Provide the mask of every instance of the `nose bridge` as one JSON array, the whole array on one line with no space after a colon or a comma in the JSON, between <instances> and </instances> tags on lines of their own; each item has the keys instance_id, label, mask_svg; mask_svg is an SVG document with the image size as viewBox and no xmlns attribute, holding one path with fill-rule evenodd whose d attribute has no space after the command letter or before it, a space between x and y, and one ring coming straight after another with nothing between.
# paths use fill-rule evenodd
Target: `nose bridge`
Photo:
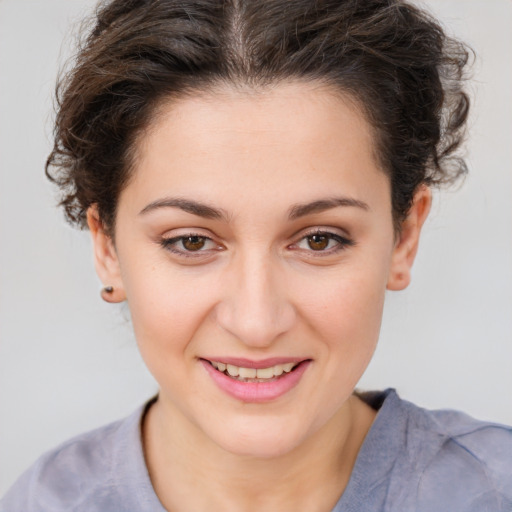
<instances>
[{"instance_id":1,"label":"nose bridge","mask_svg":"<svg viewBox=\"0 0 512 512\"><path fill-rule=\"evenodd\" d=\"M231 333L246 345L254 347L268 347L281 334L287 331L292 326L294 315L293 306L288 300L285 292L283 272L278 263L269 253L261 249L245 251L235 258L229 271L229 277L222 302L219 306L218 320L223 328Z\"/></svg>"}]
</instances>

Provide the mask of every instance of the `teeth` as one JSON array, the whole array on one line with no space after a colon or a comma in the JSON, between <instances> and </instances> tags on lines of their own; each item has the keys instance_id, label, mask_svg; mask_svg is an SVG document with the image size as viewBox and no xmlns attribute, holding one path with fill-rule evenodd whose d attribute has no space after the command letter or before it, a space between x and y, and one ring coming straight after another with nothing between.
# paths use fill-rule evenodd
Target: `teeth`
<instances>
[{"instance_id":1,"label":"teeth","mask_svg":"<svg viewBox=\"0 0 512 512\"><path fill-rule=\"evenodd\" d=\"M289 373L293 368L296 364L297 363L287 363L282 365L283 369L284 372Z\"/></svg>"},{"instance_id":2,"label":"teeth","mask_svg":"<svg viewBox=\"0 0 512 512\"><path fill-rule=\"evenodd\" d=\"M274 377L274 374L273 367L269 367L271 368L267 368L257 369L257 378L268 379Z\"/></svg>"},{"instance_id":3,"label":"teeth","mask_svg":"<svg viewBox=\"0 0 512 512\"><path fill-rule=\"evenodd\" d=\"M258 370L257 370L253 368L245 368L241 367L240 366L238 375L242 378L256 378Z\"/></svg>"},{"instance_id":4,"label":"teeth","mask_svg":"<svg viewBox=\"0 0 512 512\"><path fill-rule=\"evenodd\" d=\"M238 367L233 365L215 361L210 361L213 367L222 372L227 372L228 375L232 377L238 377L238 380L251 379L270 379L283 375L281 374L291 372L298 363L288 363L280 365L280 364L271 367L258 369L252 368Z\"/></svg>"},{"instance_id":5,"label":"teeth","mask_svg":"<svg viewBox=\"0 0 512 512\"><path fill-rule=\"evenodd\" d=\"M239 376L239 367L237 367L233 365L227 364L227 371L229 375L233 377L238 376Z\"/></svg>"},{"instance_id":6,"label":"teeth","mask_svg":"<svg viewBox=\"0 0 512 512\"><path fill-rule=\"evenodd\" d=\"M283 365L277 365L273 367L273 372L275 376L281 376L284 370Z\"/></svg>"}]
</instances>

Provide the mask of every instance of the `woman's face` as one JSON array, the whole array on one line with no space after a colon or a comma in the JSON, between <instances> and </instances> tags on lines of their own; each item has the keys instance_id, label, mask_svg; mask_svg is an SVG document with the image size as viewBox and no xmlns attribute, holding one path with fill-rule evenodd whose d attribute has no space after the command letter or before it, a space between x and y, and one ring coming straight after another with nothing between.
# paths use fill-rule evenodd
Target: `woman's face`
<instances>
[{"instance_id":1,"label":"woman's face","mask_svg":"<svg viewBox=\"0 0 512 512\"><path fill-rule=\"evenodd\" d=\"M114 248L100 231L95 236L99 275L127 298L141 355L160 386L160 401L165 410L204 438L233 453L268 457L292 450L330 422L338 421L344 414L344 405L371 359L378 338L386 287L400 288L400 271L407 267L394 236L389 181L375 159L370 127L355 105L323 89L304 84L286 84L255 94L226 90L169 103L140 142L134 177L120 195ZM101 236L107 248L101 253Z\"/></svg>"}]
</instances>

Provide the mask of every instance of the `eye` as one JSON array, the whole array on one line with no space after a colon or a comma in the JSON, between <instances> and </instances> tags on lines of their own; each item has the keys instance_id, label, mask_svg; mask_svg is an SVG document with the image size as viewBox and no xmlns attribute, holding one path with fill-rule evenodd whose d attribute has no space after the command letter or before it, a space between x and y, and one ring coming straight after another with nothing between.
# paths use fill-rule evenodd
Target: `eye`
<instances>
[{"instance_id":1,"label":"eye","mask_svg":"<svg viewBox=\"0 0 512 512\"><path fill-rule=\"evenodd\" d=\"M206 237L198 236L193 236L183 237L180 241L184 249L188 251L199 251L205 247L207 241Z\"/></svg>"},{"instance_id":2,"label":"eye","mask_svg":"<svg viewBox=\"0 0 512 512\"><path fill-rule=\"evenodd\" d=\"M206 252L212 250L220 249L220 246L214 242L211 238L201 235L191 233L185 235L162 239L161 244L166 250L184 256L201 256Z\"/></svg>"},{"instance_id":3,"label":"eye","mask_svg":"<svg viewBox=\"0 0 512 512\"><path fill-rule=\"evenodd\" d=\"M335 233L324 231L320 231L318 230L303 237L295 246L297 248L301 250L311 251L319 253L325 253L330 254L335 253L348 247L355 245L353 241L341 235Z\"/></svg>"}]
</instances>

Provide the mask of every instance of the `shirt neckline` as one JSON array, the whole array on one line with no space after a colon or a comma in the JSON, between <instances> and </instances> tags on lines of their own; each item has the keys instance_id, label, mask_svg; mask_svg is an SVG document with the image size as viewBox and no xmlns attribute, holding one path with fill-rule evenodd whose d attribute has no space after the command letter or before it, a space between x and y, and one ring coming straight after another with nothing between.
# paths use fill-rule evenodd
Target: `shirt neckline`
<instances>
[{"instance_id":1,"label":"shirt neckline","mask_svg":"<svg viewBox=\"0 0 512 512\"><path fill-rule=\"evenodd\" d=\"M380 405L376 417L371 426L360 449L348 483L343 493L334 508L331 512L358 512L365 509L370 500L374 486L386 481L405 442L407 426L407 420L403 410L403 405L395 390L391 388L381 392L372 392L359 395L361 399L371 406ZM388 435L391 429L394 435Z\"/></svg>"}]
</instances>

